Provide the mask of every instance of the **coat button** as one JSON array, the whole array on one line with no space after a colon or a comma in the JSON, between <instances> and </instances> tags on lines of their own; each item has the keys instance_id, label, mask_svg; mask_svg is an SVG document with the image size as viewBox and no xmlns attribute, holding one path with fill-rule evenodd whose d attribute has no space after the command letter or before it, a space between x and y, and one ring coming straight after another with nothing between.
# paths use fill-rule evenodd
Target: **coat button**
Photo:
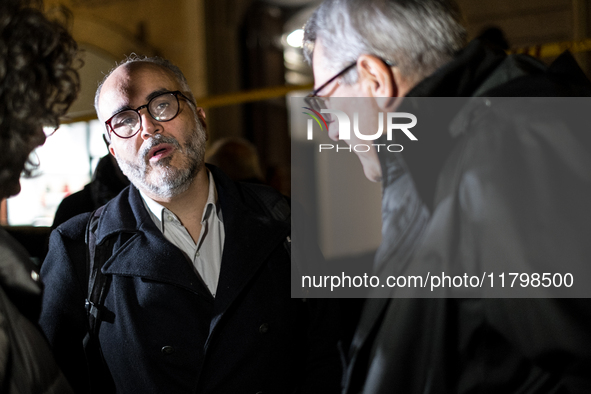
<instances>
[{"instance_id":1,"label":"coat button","mask_svg":"<svg viewBox=\"0 0 591 394\"><path fill-rule=\"evenodd\" d=\"M172 346L164 346L163 348L162 346L161 352L166 355L169 355L175 352L175 348Z\"/></svg>"},{"instance_id":2,"label":"coat button","mask_svg":"<svg viewBox=\"0 0 591 394\"><path fill-rule=\"evenodd\" d=\"M259 332L260 334L264 334L268 332L269 328L269 327L268 323L263 323L259 328Z\"/></svg>"}]
</instances>

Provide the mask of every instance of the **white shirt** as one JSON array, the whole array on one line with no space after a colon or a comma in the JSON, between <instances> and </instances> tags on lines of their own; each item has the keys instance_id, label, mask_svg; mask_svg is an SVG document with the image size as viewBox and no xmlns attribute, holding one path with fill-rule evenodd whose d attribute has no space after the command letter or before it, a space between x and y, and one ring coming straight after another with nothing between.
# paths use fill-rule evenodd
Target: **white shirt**
<instances>
[{"instance_id":1,"label":"white shirt","mask_svg":"<svg viewBox=\"0 0 591 394\"><path fill-rule=\"evenodd\" d=\"M181 250L192 262L195 270L209 290L211 294L215 297L221 267L221 263L225 234L221 210L217 203L217 193L213 177L208 170L209 187L208 194L201 221L201 230L198 241L195 243L187 230L174 213L150 198L140 191L146 207L153 221L167 239Z\"/></svg>"}]
</instances>

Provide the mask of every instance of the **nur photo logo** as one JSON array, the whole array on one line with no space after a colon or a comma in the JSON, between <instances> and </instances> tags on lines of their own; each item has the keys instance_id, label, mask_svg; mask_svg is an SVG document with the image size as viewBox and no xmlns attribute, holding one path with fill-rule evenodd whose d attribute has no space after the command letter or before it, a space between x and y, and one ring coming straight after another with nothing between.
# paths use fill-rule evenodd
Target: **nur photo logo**
<instances>
[{"instance_id":1,"label":"nur photo logo","mask_svg":"<svg viewBox=\"0 0 591 394\"><path fill-rule=\"evenodd\" d=\"M377 113L377 131L367 134L361 132L360 125L360 116L358 112L353 112L353 125L348 114L342 111L334 109L321 109L319 112L309 107L301 107L310 112L302 112L310 117L307 121L307 140L313 140L314 130L314 124L317 124L322 132L327 133L329 129L329 125L338 127L338 139L346 141L348 146L339 146L335 144L319 144L319 152L326 150L344 151L353 152L368 152L373 145L379 153L381 148L394 153L403 151L403 146L398 143L387 144L381 143L369 143L353 144L349 142L352 138L352 131L356 140L367 141L374 141L383 135L385 128L386 140L390 142L394 140L394 131L400 131L411 141L418 141L418 138L409 130L417 125L417 119L415 115L405 112L390 112L386 113L380 112ZM329 115L331 120L327 122L326 118L323 114ZM405 123L399 123L401 119L408 121ZM369 115L362 114L364 117ZM335 123L335 126L330 124Z\"/></svg>"}]
</instances>

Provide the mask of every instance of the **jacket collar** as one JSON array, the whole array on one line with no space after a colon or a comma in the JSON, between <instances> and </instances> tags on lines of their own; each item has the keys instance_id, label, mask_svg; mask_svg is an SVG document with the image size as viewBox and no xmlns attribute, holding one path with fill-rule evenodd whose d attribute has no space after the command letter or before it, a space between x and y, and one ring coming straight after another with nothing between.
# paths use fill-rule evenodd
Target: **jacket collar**
<instances>
[{"instance_id":1,"label":"jacket collar","mask_svg":"<svg viewBox=\"0 0 591 394\"><path fill-rule=\"evenodd\" d=\"M378 154L382 168L384 190L405 173L410 172L418 190L421 197L428 207L432 208L434 189L437 174L454 143L452 136L446 132L446 128L461 108L460 102L449 112L449 102L444 112L437 104L437 99L426 100L425 97L465 97L472 96L491 74L506 58L504 51L484 45L478 40L474 40L456 56L454 60L439 69L415 86L407 95L397 111L413 113L419 120L413 131L420 135L420 144L406 144L401 155L381 150Z\"/></svg>"},{"instance_id":2,"label":"jacket collar","mask_svg":"<svg viewBox=\"0 0 591 394\"><path fill-rule=\"evenodd\" d=\"M406 97L468 97L473 95L475 91L479 88L490 75L507 57L503 51L495 47L489 46L477 39L471 42L461 51L456 56L452 61L446 64L418 84L408 93Z\"/></svg>"},{"instance_id":3,"label":"jacket collar","mask_svg":"<svg viewBox=\"0 0 591 394\"><path fill-rule=\"evenodd\" d=\"M245 204L246 200L242 189L237 188L236 183L232 181L217 167L208 165L216 181L219 200L224 219L225 239L220 276L216 297L214 313L222 313L236 298L268 259L269 255L278 247L283 247L283 242L290 233L291 227L289 223L281 222L271 218L267 214L256 211L249 205ZM285 292L289 297L289 286L286 282Z\"/></svg>"},{"instance_id":4,"label":"jacket collar","mask_svg":"<svg viewBox=\"0 0 591 394\"><path fill-rule=\"evenodd\" d=\"M476 39L470 43L450 62L422 81L410 91L397 111L413 113L419 120L413 131L420 135L420 144L406 144L401 155L395 154L382 150L378 153L382 168L384 189L395 182L404 172L409 172L414 180L419 195L429 209L433 209L435 190L438 175L447 158L456 144L461 128L461 117L466 118L464 108L477 105L481 102L472 98L482 96L520 97L539 96L554 96L559 86L565 86L562 80L553 81L548 76L548 68L537 60L527 56L519 55L508 56L501 50ZM572 75L576 67L567 54L562 56L562 73ZM452 134L452 124L456 132Z\"/></svg>"},{"instance_id":5,"label":"jacket collar","mask_svg":"<svg viewBox=\"0 0 591 394\"><path fill-rule=\"evenodd\" d=\"M144 205L138 190L132 184L112 201L107 204L98 224L97 233L97 244L104 242L107 237L124 233L130 233L130 239L125 245L121 245L104 265L103 272L113 274L136 276L180 286L211 299L210 295L193 270L192 265L179 249L166 240L152 220ZM217 290L214 309L219 313L225 311L261 267L273 250L278 247L289 234L290 228L289 224L274 220L246 205L244 197L237 185L217 168L207 165L214 177L220 205L224 220L225 238L220 277ZM289 292L288 285L285 292Z\"/></svg>"}]
</instances>

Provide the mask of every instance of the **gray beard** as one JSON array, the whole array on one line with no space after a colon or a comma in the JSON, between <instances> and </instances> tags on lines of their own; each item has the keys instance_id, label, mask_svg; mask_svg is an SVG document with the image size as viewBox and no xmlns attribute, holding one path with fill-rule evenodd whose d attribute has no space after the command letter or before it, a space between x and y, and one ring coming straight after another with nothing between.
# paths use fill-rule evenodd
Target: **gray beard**
<instances>
[{"instance_id":1,"label":"gray beard","mask_svg":"<svg viewBox=\"0 0 591 394\"><path fill-rule=\"evenodd\" d=\"M149 141L139 152L135 162L123 160L117 157L117 161L121 169L135 187L163 199L168 199L184 192L188 189L197 174L204 167L205 143L205 131L198 120L197 125L189 140L182 146L175 138L156 134ZM154 165L160 168L160 175L157 179L147 180L153 169L149 166L149 160L147 156L150 150L161 143L167 143L175 147L175 154L184 153L185 164L181 169L170 165L174 154L158 161Z\"/></svg>"}]
</instances>

